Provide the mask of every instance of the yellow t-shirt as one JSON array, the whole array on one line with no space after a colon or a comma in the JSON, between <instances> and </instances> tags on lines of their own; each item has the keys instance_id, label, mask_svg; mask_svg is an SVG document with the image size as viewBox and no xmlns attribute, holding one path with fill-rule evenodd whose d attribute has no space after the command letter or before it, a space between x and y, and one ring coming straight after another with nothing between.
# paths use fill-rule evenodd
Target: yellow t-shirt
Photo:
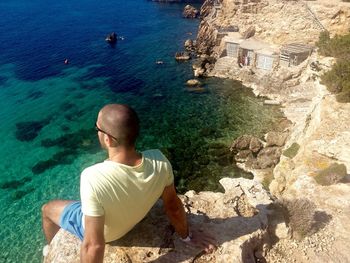
<instances>
[{"instance_id":1,"label":"yellow t-shirt","mask_svg":"<svg viewBox=\"0 0 350 263\"><path fill-rule=\"evenodd\" d=\"M142 152L142 162L136 166L128 166L107 160L87 168L81 174L80 190L82 207L83 214L89 216L100 216L105 215L105 222L104 231L105 241L109 242L120 238L133 228L139 221L141 221L160 197L165 187L173 184L173 174L171 164L163 154L158 150L150 150Z\"/></svg>"}]
</instances>

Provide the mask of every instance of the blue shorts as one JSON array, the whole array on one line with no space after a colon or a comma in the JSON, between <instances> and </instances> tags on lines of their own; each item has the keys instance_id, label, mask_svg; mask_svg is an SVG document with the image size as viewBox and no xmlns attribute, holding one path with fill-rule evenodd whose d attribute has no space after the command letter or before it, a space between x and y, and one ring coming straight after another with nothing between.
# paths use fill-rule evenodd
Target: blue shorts
<instances>
[{"instance_id":1,"label":"blue shorts","mask_svg":"<svg viewBox=\"0 0 350 263\"><path fill-rule=\"evenodd\" d=\"M66 230L76 236L82 240L83 240L84 231L82 223L82 217L83 215L81 209L81 203L82 202L78 201L66 205L61 215L59 225L60 223L60 227Z\"/></svg>"}]
</instances>

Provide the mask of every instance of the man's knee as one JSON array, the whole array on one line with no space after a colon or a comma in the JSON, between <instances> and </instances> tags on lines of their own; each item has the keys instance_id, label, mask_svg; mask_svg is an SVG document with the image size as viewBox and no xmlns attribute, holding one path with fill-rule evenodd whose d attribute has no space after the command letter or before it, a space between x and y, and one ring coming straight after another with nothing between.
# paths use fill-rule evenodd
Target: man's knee
<instances>
[{"instance_id":1,"label":"man's knee","mask_svg":"<svg viewBox=\"0 0 350 263\"><path fill-rule=\"evenodd\" d=\"M49 219L56 224L59 225L60 217L66 205L67 205L73 201L67 200L54 200L47 203L46 203L41 207L42 213L43 218L47 218Z\"/></svg>"},{"instance_id":2,"label":"man's knee","mask_svg":"<svg viewBox=\"0 0 350 263\"><path fill-rule=\"evenodd\" d=\"M46 204L42 205L41 210L43 218L44 217L48 217L49 203L44 203Z\"/></svg>"}]
</instances>

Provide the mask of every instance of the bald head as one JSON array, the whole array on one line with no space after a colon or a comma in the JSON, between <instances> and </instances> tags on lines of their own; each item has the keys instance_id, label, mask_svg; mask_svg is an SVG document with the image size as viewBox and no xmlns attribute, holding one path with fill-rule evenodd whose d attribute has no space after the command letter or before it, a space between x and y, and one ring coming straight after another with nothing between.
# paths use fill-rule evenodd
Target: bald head
<instances>
[{"instance_id":1,"label":"bald head","mask_svg":"<svg viewBox=\"0 0 350 263\"><path fill-rule=\"evenodd\" d=\"M139 119L136 113L133 109L126 105L118 104L108 104L101 109L98 115L98 119L97 121L99 128L116 138L118 144L128 147L133 147L139 134Z\"/></svg>"}]
</instances>

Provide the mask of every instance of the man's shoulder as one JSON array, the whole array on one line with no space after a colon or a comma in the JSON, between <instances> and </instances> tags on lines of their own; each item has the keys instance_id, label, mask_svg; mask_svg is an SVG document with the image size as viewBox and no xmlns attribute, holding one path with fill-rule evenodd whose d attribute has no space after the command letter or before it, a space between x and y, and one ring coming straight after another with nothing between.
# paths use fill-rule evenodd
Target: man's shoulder
<instances>
[{"instance_id":1,"label":"man's shoulder","mask_svg":"<svg viewBox=\"0 0 350 263\"><path fill-rule=\"evenodd\" d=\"M168 160L162 152L158 149L152 149L144 151L142 153L144 157L152 160L164 162L169 162Z\"/></svg>"},{"instance_id":2,"label":"man's shoulder","mask_svg":"<svg viewBox=\"0 0 350 263\"><path fill-rule=\"evenodd\" d=\"M87 177L92 174L95 175L96 173L100 173L110 168L110 164L107 162L99 162L101 163L97 163L86 168L82 171L82 176L83 176Z\"/></svg>"}]
</instances>

